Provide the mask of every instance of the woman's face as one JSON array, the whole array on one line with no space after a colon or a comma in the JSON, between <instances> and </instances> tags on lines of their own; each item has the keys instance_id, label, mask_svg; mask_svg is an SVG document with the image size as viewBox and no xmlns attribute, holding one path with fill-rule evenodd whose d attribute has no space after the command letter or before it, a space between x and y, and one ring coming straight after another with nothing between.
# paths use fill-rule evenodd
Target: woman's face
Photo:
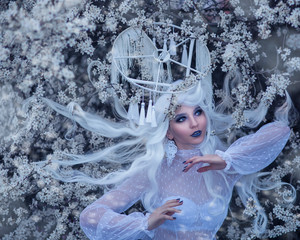
<instances>
[{"instance_id":1,"label":"woman's face","mask_svg":"<svg viewBox=\"0 0 300 240\"><path fill-rule=\"evenodd\" d=\"M169 128L167 132L167 139L174 140L176 144L178 149L192 149L203 141L205 137L206 133L207 120L205 115L202 109L198 106L189 106L183 105L177 109L175 113L175 118L170 121Z\"/></svg>"}]
</instances>

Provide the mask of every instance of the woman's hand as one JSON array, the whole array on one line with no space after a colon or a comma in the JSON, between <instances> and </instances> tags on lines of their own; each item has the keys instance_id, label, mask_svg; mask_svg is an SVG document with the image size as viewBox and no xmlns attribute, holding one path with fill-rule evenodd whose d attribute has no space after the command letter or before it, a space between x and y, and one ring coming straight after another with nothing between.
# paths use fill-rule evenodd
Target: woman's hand
<instances>
[{"instance_id":1,"label":"woman's hand","mask_svg":"<svg viewBox=\"0 0 300 240\"><path fill-rule=\"evenodd\" d=\"M209 155L208 153L207 155L201 156L195 156L184 162L182 163L186 164L186 165L183 170L183 172L186 172L195 165L199 163L207 163L210 165L202 167L197 170L198 173L204 172L210 170L221 170L225 168L227 164L226 163L222 158L215 154Z\"/></svg>"},{"instance_id":2,"label":"woman's hand","mask_svg":"<svg viewBox=\"0 0 300 240\"><path fill-rule=\"evenodd\" d=\"M183 204L183 201L180 201L180 199L173 199L175 200L170 200L160 207L156 208L153 213L149 216L148 223L148 230L151 230L156 228L162 224L167 220L174 220L177 218L172 217L173 214L182 212L181 211L181 210L176 209L173 207L179 206Z\"/></svg>"}]
</instances>

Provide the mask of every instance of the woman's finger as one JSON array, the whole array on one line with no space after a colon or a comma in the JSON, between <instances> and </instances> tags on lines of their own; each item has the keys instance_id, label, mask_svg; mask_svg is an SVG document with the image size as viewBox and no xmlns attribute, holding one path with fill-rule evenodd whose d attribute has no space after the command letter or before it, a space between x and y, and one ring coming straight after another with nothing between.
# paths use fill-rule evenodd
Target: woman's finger
<instances>
[{"instance_id":1,"label":"woman's finger","mask_svg":"<svg viewBox=\"0 0 300 240\"><path fill-rule=\"evenodd\" d=\"M179 198L174 200L169 201L171 200L167 201L164 205L161 206L164 207L173 207L182 205L183 201Z\"/></svg>"},{"instance_id":2,"label":"woman's finger","mask_svg":"<svg viewBox=\"0 0 300 240\"><path fill-rule=\"evenodd\" d=\"M183 169L182 171L185 172L187 172L191 166L190 165L186 165Z\"/></svg>"},{"instance_id":3,"label":"woman's finger","mask_svg":"<svg viewBox=\"0 0 300 240\"><path fill-rule=\"evenodd\" d=\"M189 165L184 166L183 171L184 172L186 172L195 165L201 162L202 162L202 161L195 158L191 159L186 163Z\"/></svg>"},{"instance_id":4,"label":"woman's finger","mask_svg":"<svg viewBox=\"0 0 300 240\"><path fill-rule=\"evenodd\" d=\"M208 163L212 162L213 156L211 155L206 155L202 156L199 156L193 157L187 161L191 160L191 162L195 162L200 163L198 162Z\"/></svg>"},{"instance_id":5,"label":"woman's finger","mask_svg":"<svg viewBox=\"0 0 300 240\"><path fill-rule=\"evenodd\" d=\"M191 158L184 162L182 163L186 164L188 164L184 167L183 172L186 172L195 165L201 162L202 163L208 163L209 165L210 166L203 167L202 170L196 170L199 172L204 172L210 170L220 170L225 168L226 166L226 162L221 158L217 155L213 154L215 155L210 154L210 155L199 156L195 156Z\"/></svg>"},{"instance_id":6,"label":"woman's finger","mask_svg":"<svg viewBox=\"0 0 300 240\"><path fill-rule=\"evenodd\" d=\"M184 163L186 168L189 167L190 167L200 162L205 162L199 157L194 157L189 159L186 161L182 163Z\"/></svg>"},{"instance_id":7,"label":"woman's finger","mask_svg":"<svg viewBox=\"0 0 300 240\"><path fill-rule=\"evenodd\" d=\"M169 204L175 204L179 202L180 200L180 198L176 199L172 199L165 202L164 205Z\"/></svg>"},{"instance_id":8,"label":"woman's finger","mask_svg":"<svg viewBox=\"0 0 300 240\"><path fill-rule=\"evenodd\" d=\"M185 164L191 164L195 161L196 161L201 157L199 156L196 156L192 157L189 159L183 162Z\"/></svg>"},{"instance_id":9,"label":"woman's finger","mask_svg":"<svg viewBox=\"0 0 300 240\"><path fill-rule=\"evenodd\" d=\"M168 212L164 214L171 216L175 214L175 212Z\"/></svg>"},{"instance_id":10,"label":"woman's finger","mask_svg":"<svg viewBox=\"0 0 300 240\"><path fill-rule=\"evenodd\" d=\"M163 219L168 220L176 220L176 218L168 215L164 215L163 218Z\"/></svg>"},{"instance_id":11,"label":"woman's finger","mask_svg":"<svg viewBox=\"0 0 300 240\"><path fill-rule=\"evenodd\" d=\"M211 170L211 166L204 166L206 167L202 167L197 170L197 172L202 173L200 172L205 172Z\"/></svg>"},{"instance_id":12,"label":"woman's finger","mask_svg":"<svg viewBox=\"0 0 300 240\"><path fill-rule=\"evenodd\" d=\"M164 209L162 213L162 214L173 213L173 214L176 213L180 213L181 211L181 210L173 208L166 208L168 209Z\"/></svg>"}]
</instances>

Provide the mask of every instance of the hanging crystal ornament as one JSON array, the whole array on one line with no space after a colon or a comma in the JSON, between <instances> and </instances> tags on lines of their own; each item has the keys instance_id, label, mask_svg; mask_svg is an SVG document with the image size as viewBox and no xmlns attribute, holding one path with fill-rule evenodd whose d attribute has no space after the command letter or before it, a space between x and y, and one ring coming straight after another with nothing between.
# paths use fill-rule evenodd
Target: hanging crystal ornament
<instances>
[{"instance_id":1,"label":"hanging crystal ornament","mask_svg":"<svg viewBox=\"0 0 300 240\"><path fill-rule=\"evenodd\" d=\"M145 124L145 104L143 101L141 104L140 116L139 121L139 125L141 126Z\"/></svg>"},{"instance_id":2,"label":"hanging crystal ornament","mask_svg":"<svg viewBox=\"0 0 300 240\"><path fill-rule=\"evenodd\" d=\"M155 111L155 107L153 104L152 108L151 119L151 127L157 127L156 115Z\"/></svg>"},{"instance_id":3,"label":"hanging crystal ornament","mask_svg":"<svg viewBox=\"0 0 300 240\"><path fill-rule=\"evenodd\" d=\"M170 38L170 44L169 49L170 55L175 56L176 54L176 44L174 38L174 27L173 29L173 33L171 37Z\"/></svg>"},{"instance_id":4,"label":"hanging crystal ornament","mask_svg":"<svg viewBox=\"0 0 300 240\"><path fill-rule=\"evenodd\" d=\"M163 52L167 52L168 51L167 48L167 39L164 39L163 50Z\"/></svg>"},{"instance_id":5,"label":"hanging crystal ornament","mask_svg":"<svg viewBox=\"0 0 300 240\"><path fill-rule=\"evenodd\" d=\"M138 103L130 103L129 108L127 115L127 118L134 121L137 125L139 122L139 117L140 119L139 114Z\"/></svg>"},{"instance_id":6,"label":"hanging crystal ornament","mask_svg":"<svg viewBox=\"0 0 300 240\"><path fill-rule=\"evenodd\" d=\"M170 50L170 55L174 55L172 56L176 55L176 44L174 40L174 38L173 36L170 40L170 48L169 52Z\"/></svg>"},{"instance_id":7,"label":"hanging crystal ornament","mask_svg":"<svg viewBox=\"0 0 300 240\"><path fill-rule=\"evenodd\" d=\"M181 62L183 65L187 65L187 47L185 43L183 46L182 55Z\"/></svg>"},{"instance_id":8,"label":"hanging crystal ornament","mask_svg":"<svg viewBox=\"0 0 300 240\"><path fill-rule=\"evenodd\" d=\"M151 123L152 117L152 99L150 99L149 102L147 110L146 122L149 123Z\"/></svg>"},{"instance_id":9,"label":"hanging crystal ornament","mask_svg":"<svg viewBox=\"0 0 300 240\"><path fill-rule=\"evenodd\" d=\"M141 126L145 124L145 109L144 94L144 89L143 91L142 101L141 105L139 121L139 125Z\"/></svg>"}]
</instances>

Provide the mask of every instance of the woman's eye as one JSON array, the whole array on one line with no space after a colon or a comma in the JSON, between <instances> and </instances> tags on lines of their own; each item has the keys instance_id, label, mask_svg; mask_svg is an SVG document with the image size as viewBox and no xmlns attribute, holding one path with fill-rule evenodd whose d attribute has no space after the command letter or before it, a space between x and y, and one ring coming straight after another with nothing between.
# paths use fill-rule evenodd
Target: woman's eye
<instances>
[{"instance_id":1,"label":"woman's eye","mask_svg":"<svg viewBox=\"0 0 300 240\"><path fill-rule=\"evenodd\" d=\"M195 112L196 117L197 116L200 116L202 114L203 110L201 109L197 109Z\"/></svg>"},{"instance_id":2,"label":"woman's eye","mask_svg":"<svg viewBox=\"0 0 300 240\"><path fill-rule=\"evenodd\" d=\"M180 118L176 118L175 121L178 123L182 122L187 118L185 117L178 117Z\"/></svg>"}]
</instances>

